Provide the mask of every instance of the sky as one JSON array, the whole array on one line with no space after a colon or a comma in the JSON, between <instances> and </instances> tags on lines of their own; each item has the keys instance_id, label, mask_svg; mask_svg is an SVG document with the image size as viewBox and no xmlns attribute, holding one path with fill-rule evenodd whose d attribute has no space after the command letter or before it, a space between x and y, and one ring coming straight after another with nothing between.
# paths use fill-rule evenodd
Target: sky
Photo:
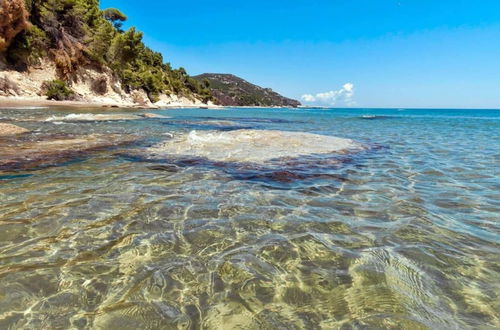
<instances>
[{"instance_id":1,"label":"sky","mask_svg":"<svg viewBox=\"0 0 500 330\"><path fill-rule=\"evenodd\" d=\"M129 18L124 27L135 26L143 32L146 44L164 55L165 60L175 67L183 67L192 75L204 73L232 73L260 86L269 87L286 96L300 100L303 104L339 107L442 108L500 108L500 0L256 0L248 1L226 0L199 1L159 0L128 1L118 0L101 0L101 8L115 7L123 11Z\"/></svg>"}]
</instances>

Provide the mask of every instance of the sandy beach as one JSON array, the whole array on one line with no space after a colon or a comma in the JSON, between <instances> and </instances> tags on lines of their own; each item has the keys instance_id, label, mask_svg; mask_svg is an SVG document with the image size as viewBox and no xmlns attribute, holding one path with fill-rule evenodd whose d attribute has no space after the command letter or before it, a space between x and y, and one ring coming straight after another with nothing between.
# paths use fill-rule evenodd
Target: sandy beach
<instances>
[{"instance_id":1,"label":"sandy beach","mask_svg":"<svg viewBox=\"0 0 500 330\"><path fill-rule=\"evenodd\" d=\"M0 96L0 108L20 108L43 107L87 108L111 108L134 109L166 109L173 108L171 109L182 108L205 108L216 109L225 108L217 105L195 104L188 102L176 102L169 104L162 103L145 105L141 105L130 103L104 102L100 101L60 101L48 100L43 98L21 97L10 97Z\"/></svg>"}]
</instances>

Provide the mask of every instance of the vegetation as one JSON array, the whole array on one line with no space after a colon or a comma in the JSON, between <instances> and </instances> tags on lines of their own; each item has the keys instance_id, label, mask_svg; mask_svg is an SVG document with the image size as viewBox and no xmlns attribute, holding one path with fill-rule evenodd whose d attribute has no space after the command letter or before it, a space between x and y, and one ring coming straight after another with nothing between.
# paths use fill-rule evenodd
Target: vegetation
<instances>
[{"instance_id":1,"label":"vegetation","mask_svg":"<svg viewBox=\"0 0 500 330\"><path fill-rule=\"evenodd\" d=\"M75 94L67 85L65 81L59 80L54 80L52 81L47 81L43 84L42 88L45 92L45 94L49 100L54 100L58 101L69 100L73 99Z\"/></svg>"},{"instance_id":2,"label":"vegetation","mask_svg":"<svg viewBox=\"0 0 500 330\"><path fill-rule=\"evenodd\" d=\"M115 28L121 32L123 32L121 28L122 28L124 22L127 20L127 16L117 9L115 8L110 8L103 11L103 17L109 21L113 24Z\"/></svg>"},{"instance_id":3,"label":"vegetation","mask_svg":"<svg viewBox=\"0 0 500 330\"><path fill-rule=\"evenodd\" d=\"M26 70L29 66L37 64L40 58L42 58L47 55L47 49L46 49L48 41L47 37L44 31L35 26L31 26L28 30L24 32L14 39L12 44L9 49L7 56L8 61L15 65L19 70Z\"/></svg>"},{"instance_id":4,"label":"vegetation","mask_svg":"<svg viewBox=\"0 0 500 330\"><path fill-rule=\"evenodd\" d=\"M28 17L28 13L25 8L23 0L10 0L6 1L0 1L0 52L4 51L11 43L18 33L24 30L29 26Z\"/></svg>"},{"instance_id":5,"label":"vegetation","mask_svg":"<svg viewBox=\"0 0 500 330\"><path fill-rule=\"evenodd\" d=\"M61 79L68 81L74 76L80 66L110 67L120 79L126 91L144 89L151 101L156 101L161 93L168 94L173 93L189 97L195 96L206 101L212 100L210 89L189 76L183 68L173 69L164 60L161 54L150 49L142 42L143 34L132 27L126 31L122 30L123 24L127 19L126 15L114 8L99 10L99 0L24 0L19 15L29 14L30 24L21 24L14 35L9 29L9 42L4 55L9 64L20 70L35 64L42 58L48 56L54 60ZM6 39L0 28L0 40Z\"/></svg>"},{"instance_id":6,"label":"vegetation","mask_svg":"<svg viewBox=\"0 0 500 330\"><path fill-rule=\"evenodd\" d=\"M295 100L284 97L268 88L262 88L233 75L227 74L204 74L194 77L200 83L203 88L210 89L216 99L217 103L227 106L273 106L296 107L300 105L300 102Z\"/></svg>"}]
</instances>

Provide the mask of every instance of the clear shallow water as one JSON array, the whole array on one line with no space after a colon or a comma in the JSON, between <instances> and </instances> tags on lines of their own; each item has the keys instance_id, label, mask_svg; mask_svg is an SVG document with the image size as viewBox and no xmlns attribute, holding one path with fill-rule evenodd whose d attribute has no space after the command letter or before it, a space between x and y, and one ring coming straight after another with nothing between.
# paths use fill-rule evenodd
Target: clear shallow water
<instances>
[{"instance_id":1,"label":"clear shallow water","mask_svg":"<svg viewBox=\"0 0 500 330\"><path fill-rule=\"evenodd\" d=\"M142 140L130 146L96 152L58 166L0 172L0 328L98 328L106 329L163 328L362 329L366 328L445 329L490 329L499 326L500 111L434 110L319 110L244 109L227 111L197 110L172 110L155 112L173 118L102 122L36 122L49 116L67 116L76 110L33 109L29 110L0 109L0 120L36 130L27 138L35 140L54 134L120 133L137 135ZM264 165L216 163L196 158L172 158L154 161L137 152L177 134L197 130L231 130L240 128L267 129L317 133L353 139L369 147L365 151L350 155L312 156L291 160L276 160Z\"/></svg>"}]
</instances>

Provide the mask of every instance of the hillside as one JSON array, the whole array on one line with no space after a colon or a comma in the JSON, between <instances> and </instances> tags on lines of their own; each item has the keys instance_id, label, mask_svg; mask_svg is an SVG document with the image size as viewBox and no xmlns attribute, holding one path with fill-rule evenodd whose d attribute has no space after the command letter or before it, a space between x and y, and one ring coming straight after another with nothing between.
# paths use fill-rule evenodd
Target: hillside
<instances>
[{"instance_id":1,"label":"hillside","mask_svg":"<svg viewBox=\"0 0 500 330\"><path fill-rule=\"evenodd\" d=\"M250 83L239 77L229 74L209 74L208 73L192 77L194 78L210 89L218 104L226 106L269 106L292 107L296 107L300 106L300 102L283 96L275 92L268 88L263 88Z\"/></svg>"},{"instance_id":2,"label":"hillside","mask_svg":"<svg viewBox=\"0 0 500 330\"><path fill-rule=\"evenodd\" d=\"M212 99L211 92L187 74L183 68L174 69L163 58L161 54L150 49L142 42L143 34L133 27L125 31L121 29L128 16L114 8L100 10L99 0L0 0L0 96L6 97L15 96L39 97L43 96L56 100L71 100L90 101L97 99L147 104L183 99L193 103L209 103Z\"/></svg>"}]
</instances>

